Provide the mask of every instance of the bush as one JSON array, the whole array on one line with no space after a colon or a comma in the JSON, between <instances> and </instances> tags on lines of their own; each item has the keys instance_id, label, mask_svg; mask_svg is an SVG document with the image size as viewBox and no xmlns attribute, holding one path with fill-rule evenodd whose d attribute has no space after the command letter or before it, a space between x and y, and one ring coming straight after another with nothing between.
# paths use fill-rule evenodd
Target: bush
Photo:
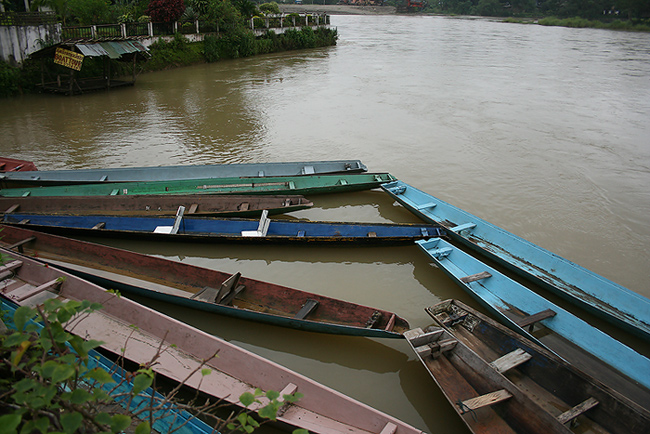
<instances>
[{"instance_id":1,"label":"bush","mask_svg":"<svg viewBox=\"0 0 650 434\"><path fill-rule=\"evenodd\" d=\"M12 96L18 93L20 89L19 85L20 79L20 70L17 68L11 66L5 62L0 61L0 97L5 97Z\"/></svg>"},{"instance_id":2,"label":"bush","mask_svg":"<svg viewBox=\"0 0 650 434\"><path fill-rule=\"evenodd\" d=\"M172 22L178 20L182 15L185 10L185 8L183 0L150 0L146 14L149 15L154 22Z\"/></svg>"}]
</instances>

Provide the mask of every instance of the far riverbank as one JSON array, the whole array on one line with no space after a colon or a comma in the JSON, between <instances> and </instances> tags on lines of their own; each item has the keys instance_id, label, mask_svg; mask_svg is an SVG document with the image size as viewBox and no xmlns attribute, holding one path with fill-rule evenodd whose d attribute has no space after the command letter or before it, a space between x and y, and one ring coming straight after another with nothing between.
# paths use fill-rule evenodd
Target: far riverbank
<instances>
[{"instance_id":1,"label":"far riverbank","mask_svg":"<svg viewBox=\"0 0 650 434\"><path fill-rule=\"evenodd\" d=\"M284 13L325 13L331 15L390 15L396 13L396 8L393 6L364 6L342 5L328 5L306 4L278 4L280 11Z\"/></svg>"}]
</instances>

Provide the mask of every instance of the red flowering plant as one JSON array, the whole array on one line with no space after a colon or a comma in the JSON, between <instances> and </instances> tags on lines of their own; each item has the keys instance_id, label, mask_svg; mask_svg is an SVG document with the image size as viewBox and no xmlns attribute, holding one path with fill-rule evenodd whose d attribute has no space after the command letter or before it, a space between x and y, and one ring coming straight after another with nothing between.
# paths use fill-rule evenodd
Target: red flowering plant
<instances>
[{"instance_id":1,"label":"red flowering plant","mask_svg":"<svg viewBox=\"0 0 650 434\"><path fill-rule=\"evenodd\" d=\"M170 22L177 21L182 15L185 10L184 0L150 0L146 14L151 17L152 22Z\"/></svg>"}]
</instances>

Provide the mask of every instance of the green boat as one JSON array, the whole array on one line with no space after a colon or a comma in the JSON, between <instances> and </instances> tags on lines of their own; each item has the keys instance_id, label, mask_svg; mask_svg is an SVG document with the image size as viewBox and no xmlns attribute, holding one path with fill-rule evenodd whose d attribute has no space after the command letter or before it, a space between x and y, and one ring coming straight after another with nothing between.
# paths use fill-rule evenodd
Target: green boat
<instances>
[{"instance_id":1,"label":"green boat","mask_svg":"<svg viewBox=\"0 0 650 434\"><path fill-rule=\"evenodd\" d=\"M387 173L363 173L361 174L342 174L280 177L230 178L214 178L191 180L180 180L122 183L91 184L7 189L0 190L0 196L6 197L49 196L98 196L172 194L176 195L199 194L212 194L297 195L307 195L359 191L378 188L381 184L397 180L393 176Z\"/></svg>"}]
</instances>

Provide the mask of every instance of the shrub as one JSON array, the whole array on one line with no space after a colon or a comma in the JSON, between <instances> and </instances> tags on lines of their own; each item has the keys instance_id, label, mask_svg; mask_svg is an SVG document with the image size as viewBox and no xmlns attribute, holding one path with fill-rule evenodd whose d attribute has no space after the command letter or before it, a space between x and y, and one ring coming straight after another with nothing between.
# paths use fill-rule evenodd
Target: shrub
<instances>
[{"instance_id":1,"label":"shrub","mask_svg":"<svg viewBox=\"0 0 650 434\"><path fill-rule=\"evenodd\" d=\"M185 10L185 8L183 0L150 0L148 8L145 14L149 15L154 22L172 22L178 20L182 15Z\"/></svg>"}]
</instances>

